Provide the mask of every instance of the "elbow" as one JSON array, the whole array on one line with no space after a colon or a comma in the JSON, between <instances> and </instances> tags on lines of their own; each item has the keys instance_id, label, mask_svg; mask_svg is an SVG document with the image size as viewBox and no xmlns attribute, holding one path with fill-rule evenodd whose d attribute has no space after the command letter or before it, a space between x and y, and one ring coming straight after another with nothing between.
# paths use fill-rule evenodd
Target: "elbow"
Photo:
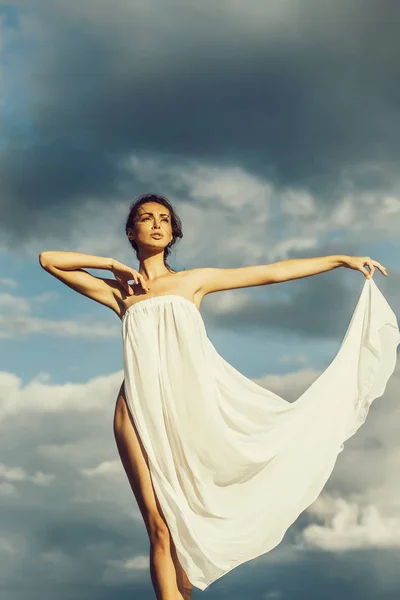
<instances>
[{"instance_id":1,"label":"elbow","mask_svg":"<svg viewBox=\"0 0 400 600\"><path fill-rule=\"evenodd\" d=\"M268 283L270 284L281 283L289 280L290 276L286 269L279 263L271 263L273 264L267 265L268 269Z\"/></svg>"},{"instance_id":2,"label":"elbow","mask_svg":"<svg viewBox=\"0 0 400 600\"><path fill-rule=\"evenodd\" d=\"M42 268L46 269L46 268L48 264L48 251L44 251L39 254L39 262Z\"/></svg>"}]
</instances>

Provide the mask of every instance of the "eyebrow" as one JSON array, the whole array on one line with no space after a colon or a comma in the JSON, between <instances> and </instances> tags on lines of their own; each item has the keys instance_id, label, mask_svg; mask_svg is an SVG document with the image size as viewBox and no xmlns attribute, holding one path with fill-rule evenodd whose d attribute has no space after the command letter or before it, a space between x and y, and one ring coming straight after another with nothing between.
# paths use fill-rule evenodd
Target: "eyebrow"
<instances>
[{"instance_id":1,"label":"eyebrow","mask_svg":"<svg viewBox=\"0 0 400 600\"><path fill-rule=\"evenodd\" d=\"M143 212L142 211L141 216L145 214L149 214L153 216L154 216L154 213L150 212L145 211L147 212ZM165 216L169 217L169 215L165 213L161 213L161 216Z\"/></svg>"}]
</instances>

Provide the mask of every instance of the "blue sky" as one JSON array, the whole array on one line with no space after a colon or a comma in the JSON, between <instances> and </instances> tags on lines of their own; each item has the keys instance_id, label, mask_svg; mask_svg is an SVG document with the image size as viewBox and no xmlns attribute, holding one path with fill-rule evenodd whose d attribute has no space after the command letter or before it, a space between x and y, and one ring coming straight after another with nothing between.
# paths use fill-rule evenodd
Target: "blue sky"
<instances>
[{"instance_id":1,"label":"blue sky","mask_svg":"<svg viewBox=\"0 0 400 600\"><path fill-rule=\"evenodd\" d=\"M153 597L148 570L148 542L145 528L119 459L112 432L113 409L123 376L121 326L115 313L64 286L40 267L37 256L45 249L70 250L115 258L137 269L137 261L123 230L131 199L150 190L167 196L182 219L184 236L172 251L170 263L177 271L198 266L230 267L270 263L285 259L336 254L371 256L387 267L387 279L377 271L373 278L397 315L400 310L400 249L398 28L400 5L382 0L303 1L191 2L107 0L38 0L27 5L18 1L0 3L1 43L0 200L2 211L0 243L0 424L2 452L0 498L3 520L0 532L0 584L7 600L36 600L55 592L61 598ZM377 400L365 425L348 441L320 498L295 522L278 548L226 575L206 592L207 596L275 600L329 599L341 596L346 600L390 599L400 594L400 489L397 482L400 460L398 399L400 374L398 365L382 398ZM208 334L220 354L244 374L291 401L298 397L332 360L341 343L365 280L360 272L341 269L277 285L220 292L205 297L201 308ZM108 271L92 271L93 275L110 276Z\"/></svg>"}]
</instances>

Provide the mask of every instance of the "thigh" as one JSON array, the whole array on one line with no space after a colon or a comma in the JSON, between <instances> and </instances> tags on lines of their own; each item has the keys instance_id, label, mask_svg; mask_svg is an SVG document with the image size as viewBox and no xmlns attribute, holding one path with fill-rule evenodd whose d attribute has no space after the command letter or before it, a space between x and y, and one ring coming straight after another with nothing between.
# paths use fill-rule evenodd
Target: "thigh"
<instances>
[{"instance_id":1,"label":"thigh","mask_svg":"<svg viewBox=\"0 0 400 600\"><path fill-rule=\"evenodd\" d=\"M123 382L119 391L114 414L114 435L121 460L145 523L149 536L169 531L155 492L151 479L147 454L140 439L137 429L126 403L125 391Z\"/></svg>"}]
</instances>

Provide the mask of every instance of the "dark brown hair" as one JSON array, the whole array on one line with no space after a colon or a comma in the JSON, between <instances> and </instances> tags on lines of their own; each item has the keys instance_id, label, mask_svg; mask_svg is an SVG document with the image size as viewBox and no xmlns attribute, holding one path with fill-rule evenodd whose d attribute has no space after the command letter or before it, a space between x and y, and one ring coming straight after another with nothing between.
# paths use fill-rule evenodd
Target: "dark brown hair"
<instances>
[{"instance_id":1,"label":"dark brown hair","mask_svg":"<svg viewBox=\"0 0 400 600\"><path fill-rule=\"evenodd\" d=\"M143 203L152 201L161 204L170 210L172 231L173 236L171 242L164 248L164 263L169 271L176 272L168 264L166 260L170 253L171 247L175 244L177 240L183 237L181 220L169 201L166 197L158 194L147 193L140 196L134 200L130 207L130 211L126 221L125 228L126 235L128 235L128 228L135 230L135 222L138 210ZM139 259L138 247L135 240L131 240L127 238L132 247L135 251L137 259Z\"/></svg>"}]
</instances>

